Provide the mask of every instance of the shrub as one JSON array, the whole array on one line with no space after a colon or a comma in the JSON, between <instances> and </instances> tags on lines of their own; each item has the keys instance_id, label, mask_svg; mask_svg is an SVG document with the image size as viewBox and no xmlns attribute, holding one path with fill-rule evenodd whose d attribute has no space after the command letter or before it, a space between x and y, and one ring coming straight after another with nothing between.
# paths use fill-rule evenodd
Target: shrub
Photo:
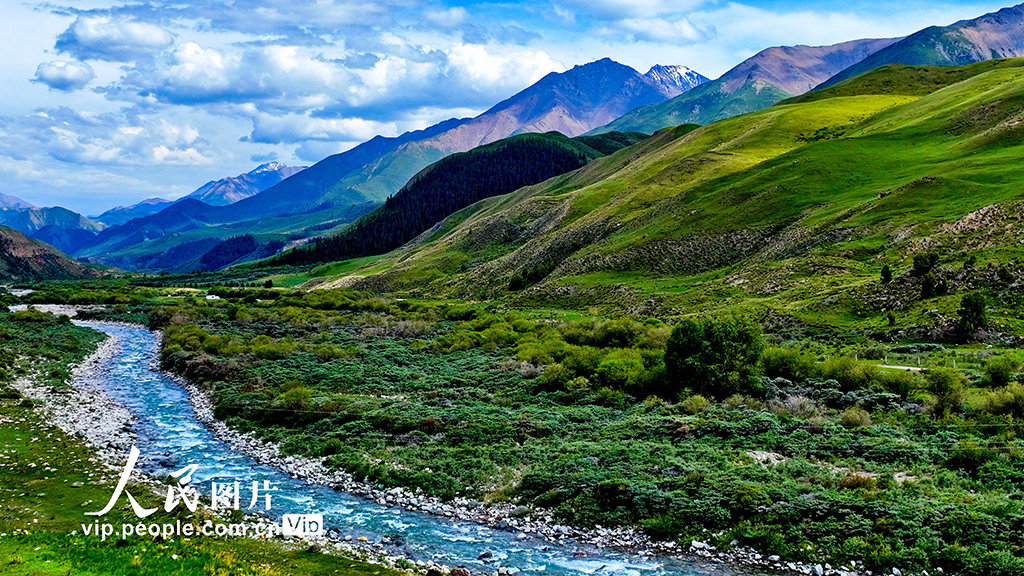
<instances>
[{"instance_id":1,"label":"shrub","mask_svg":"<svg viewBox=\"0 0 1024 576\"><path fill-rule=\"evenodd\" d=\"M685 412L689 414L696 414L704 412L711 406L711 401L700 395L693 395L688 397L680 404L680 408Z\"/></svg>"},{"instance_id":2,"label":"shrub","mask_svg":"<svg viewBox=\"0 0 1024 576\"><path fill-rule=\"evenodd\" d=\"M935 402L932 408L932 414L941 417L949 416L950 412L959 408L965 397L967 385L967 380L961 373L955 370L944 368L934 368L925 372L925 379L927 387L934 397Z\"/></svg>"},{"instance_id":3,"label":"shrub","mask_svg":"<svg viewBox=\"0 0 1024 576\"><path fill-rule=\"evenodd\" d=\"M921 387L921 378L915 373L910 371L900 370L881 370L875 376L875 382L888 392L898 395L905 400Z\"/></svg>"},{"instance_id":4,"label":"shrub","mask_svg":"<svg viewBox=\"0 0 1024 576\"><path fill-rule=\"evenodd\" d=\"M963 338L967 338L987 323L986 301L983 295L979 293L971 293L962 297L958 311L958 322L957 326Z\"/></svg>"},{"instance_id":5,"label":"shrub","mask_svg":"<svg viewBox=\"0 0 1024 576\"><path fill-rule=\"evenodd\" d=\"M590 388L590 382L586 377L579 376L565 383L566 390L575 394L584 392Z\"/></svg>"},{"instance_id":6,"label":"shrub","mask_svg":"<svg viewBox=\"0 0 1024 576\"><path fill-rule=\"evenodd\" d=\"M877 375L878 370L874 365L859 361L853 358L845 356L839 356L825 363L818 368L820 377L837 381L843 391L859 390L866 388L873 383Z\"/></svg>"},{"instance_id":7,"label":"shrub","mask_svg":"<svg viewBox=\"0 0 1024 576\"><path fill-rule=\"evenodd\" d=\"M760 382L758 367L764 348L760 328L753 323L734 317L724 320L707 319L701 320L687 319L674 327L667 344L664 360L668 374L676 376L679 388L688 384L700 393L723 398L735 393L749 392L757 387Z\"/></svg>"},{"instance_id":8,"label":"shrub","mask_svg":"<svg viewBox=\"0 0 1024 576\"><path fill-rule=\"evenodd\" d=\"M625 401L625 395L623 392L607 387L603 387L598 390L595 395L595 402L600 405L613 408L621 408Z\"/></svg>"},{"instance_id":9,"label":"shrub","mask_svg":"<svg viewBox=\"0 0 1024 576\"><path fill-rule=\"evenodd\" d=\"M872 490L876 487L877 481L872 477L866 474L858 473L850 473L839 481L838 486L840 489L853 490L859 489Z\"/></svg>"},{"instance_id":10,"label":"shrub","mask_svg":"<svg viewBox=\"0 0 1024 576\"><path fill-rule=\"evenodd\" d=\"M326 456L340 453L343 448L343 444L339 439L335 438L330 438L324 442L322 449L322 454Z\"/></svg>"},{"instance_id":11,"label":"shrub","mask_svg":"<svg viewBox=\"0 0 1024 576\"><path fill-rule=\"evenodd\" d=\"M546 366L539 380L546 390L559 390L568 382L574 378L574 373L559 363ZM514 360L509 360L510 366L508 371L517 370L520 364Z\"/></svg>"},{"instance_id":12,"label":"shrub","mask_svg":"<svg viewBox=\"0 0 1024 576\"><path fill-rule=\"evenodd\" d=\"M843 411L840 420L841 425L846 428L851 429L866 427L871 425L871 418L869 413L864 409L857 407L853 407Z\"/></svg>"},{"instance_id":13,"label":"shrub","mask_svg":"<svg viewBox=\"0 0 1024 576\"><path fill-rule=\"evenodd\" d=\"M605 386L621 389L634 387L644 371L644 366L638 351L630 349L624 349L610 353L598 366L594 373L598 382Z\"/></svg>"},{"instance_id":14,"label":"shrub","mask_svg":"<svg viewBox=\"0 0 1024 576\"><path fill-rule=\"evenodd\" d=\"M279 396L278 401L282 407L291 410L302 411L308 409L312 396L311 392L305 387L299 386L286 391Z\"/></svg>"},{"instance_id":15,"label":"shrub","mask_svg":"<svg viewBox=\"0 0 1024 576\"><path fill-rule=\"evenodd\" d=\"M601 351L595 348L587 346L582 347L578 346L568 346L562 364L569 370L576 375L591 378L595 375L596 371L602 360L602 355Z\"/></svg>"},{"instance_id":16,"label":"shrub","mask_svg":"<svg viewBox=\"0 0 1024 576\"><path fill-rule=\"evenodd\" d=\"M923 275L921 285L921 299L930 299L936 296L938 287L937 284L937 280L935 274L931 272L928 272Z\"/></svg>"},{"instance_id":17,"label":"shrub","mask_svg":"<svg viewBox=\"0 0 1024 576\"><path fill-rule=\"evenodd\" d=\"M821 415L822 411L822 407L812 399L801 395L790 395L780 399L776 398L768 401L767 406L768 410L774 414L781 416L791 416L801 418L807 418Z\"/></svg>"},{"instance_id":18,"label":"shrub","mask_svg":"<svg viewBox=\"0 0 1024 576\"><path fill-rule=\"evenodd\" d=\"M939 254L935 252L929 252L927 253L916 254L913 258L913 270L916 275L923 275L933 269L938 264L939 258Z\"/></svg>"},{"instance_id":19,"label":"shrub","mask_svg":"<svg viewBox=\"0 0 1024 576\"><path fill-rule=\"evenodd\" d=\"M758 399L738 394L735 394L725 399L722 404L723 407L729 410L738 410L742 409L755 410L761 410L763 407L763 403Z\"/></svg>"},{"instance_id":20,"label":"shrub","mask_svg":"<svg viewBox=\"0 0 1024 576\"><path fill-rule=\"evenodd\" d=\"M884 264L881 270L881 281L884 283L889 283L892 279L892 271L889 265Z\"/></svg>"},{"instance_id":21,"label":"shrub","mask_svg":"<svg viewBox=\"0 0 1024 576\"><path fill-rule=\"evenodd\" d=\"M1013 381L1020 366L1019 362L1014 358L1004 355L993 358L986 363L983 369L989 386L1000 387L1008 385L1012 381Z\"/></svg>"},{"instance_id":22,"label":"shrub","mask_svg":"<svg viewBox=\"0 0 1024 576\"><path fill-rule=\"evenodd\" d=\"M994 390L988 394L983 403L982 410L991 414L998 415L1011 415L1017 418L1024 418L1024 384L1013 382L1004 387Z\"/></svg>"},{"instance_id":23,"label":"shrub","mask_svg":"<svg viewBox=\"0 0 1024 576\"><path fill-rule=\"evenodd\" d=\"M805 352L790 348L767 348L762 358L762 364L764 375L770 378L784 378L791 381L803 381L815 374L816 366L813 358Z\"/></svg>"},{"instance_id":24,"label":"shrub","mask_svg":"<svg viewBox=\"0 0 1024 576\"><path fill-rule=\"evenodd\" d=\"M984 447L974 440L961 440L954 446L946 463L946 466L952 469L962 470L971 474L976 473L984 464L999 457L994 451Z\"/></svg>"}]
</instances>

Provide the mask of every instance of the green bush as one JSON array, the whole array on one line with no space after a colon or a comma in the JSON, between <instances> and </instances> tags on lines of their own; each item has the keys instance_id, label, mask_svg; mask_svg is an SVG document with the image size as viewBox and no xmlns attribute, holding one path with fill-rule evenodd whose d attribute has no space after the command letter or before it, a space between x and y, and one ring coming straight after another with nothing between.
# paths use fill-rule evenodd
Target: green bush
<instances>
[{"instance_id":1,"label":"green bush","mask_svg":"<svg viewBox=\"0 0 1024 576\"><path fill-rule=\"evenodd\" d=\"M1017 418L1024 418L1024 384L1013 382L1004 387L994 390L988 394L983 403L982 410L991 414L998 415L1011 415Z\"/></svg>"},{"instance_id":2,"label":"green bush","mask_svg":"<svg viewBox=\"0 0 1024 576\"><path fill-rule=\"evenodd\" d=\"M322 449L322 454L326 456L332 455L340 453L343 449L344 445L339 439L335 438L330 438L324 442Z\"/></svg>"},{"instance_id":3,"label":"green bush","mask_svg":"<svg viewBox=\"0 0 1024 576\"><path fill-rule=\"evenodd\" d=\"M984 366L983 370L985 374L988 385L994 387L1002 387L1007 385L1014 380L1020 367L1019 363L1015 358L1004 355L990 359Z\"/></svg>"},{"instance_id":4,"label":"green bush","mask_svg":"<svg viewBox=\"0 0 1024 576\"><path fill-rule=\"evenodd\" d=\"M915 274L920 276L932 270L939 263L939 254L935 252L930 252L926 253L916 254L913 258L913 269Z\"/></svg>"},{"instance_id":5,"label":"green bush","mask_svg":"<svg viewBox=\"0 0 1024 576\"><path fill-rule=\"evenodd\" d=\"M934 368L926 371L924 376L927 388L934 396L935 402L932 408L932 413L939 417L948 416L951 412L960 408L965 396L968 382L964 376L958 371L946 368Z\"/></svg>"},{"instance_id":6,"label":"green bush","mask_svg":"<svg viewBox=\"0 0 1024 576\"><path fill-rule=\"evenodd\" d=\"M595 371L595 378L599 384L613 388L626 389L635 387L644 371L644 366L639 351L631 349L624 349L615 351L607 355L603 361L598 365Z\"/></svg>"},{"instance_id":7,"label":"green bush","mask_svg":"<svg viewBox=\"0 0 1024 576\"><path fill-rule=\"evenodd\" d=\"M967 338L987 323L987 305L985 297L979 293L971 293L962 297L958 311L958 322L957 326L963 338Z\"/></svg>"},{"instance_id":8,"label":"green bush","mask_svg":"<svg viewBox=\"0 0 1024 576\"><path fill-rule=\"evenodd\" d=\"M680 405L680 409L685 413L693 415L705 412L711 405L711 402L703 396L697 395L692 395L683 400Z\"/></svg>"},{"instance_id":9,"label":"green bush","mask_svg":"<svg viewBox=\"0 0 1024 576\"><path fill-rule=\"evenodd\" d=\"M607 387L602 387L595 394L595 402L600 405L612 408L622 408L625 402L626 396L623 392Z\"/></svg>"},{"instance_id":10,"label":"green bush","mask_svg":"<svg viewBox=\"0 0 1024 576\"><path fill-rule=\"evenodd\" d=\"M312 395L311 391L303 386L299 386L290 389L282 393L278 399L278 403L284 408L290 410L303 411L309 408Z\"/></svg>"},{"instance_id":11,"label":"green bush","mask_svg":"<svg viewBox=\"0 0 1024 576\"><path fill-rule=\"evenodd\" d=\"M971 440L961 440L954 446L946 463L946 466L952 469L962 470L972 474L976 473L984 464L999 457L996 452L980 445L977 441Z\"/></svg>"},{"instance_id":12,"label":"green bush","mask_svg":"<svg viewBox=\"0 0 1024 576\"><path fill-rule=\"evenodd\" d=\"M790 348L767 348L762 358L762 364L764 375L770 378L784 378L791 381L797 382L806 380L816 374L816 365L813 357L802 351Z\"/></svg>"},{"instance_id":13,"label":"green bush","mask_svg":"<svg viewBox=\"0 0 1024 576\"><path fill-rule=\"evenodd\" d=\"M736 393L749 393L760 385L759 363L764 347L760 328L751 322L733 317L724 320L710 319L697 320L687 319L674 327L667 344L664 361L668 374L676 378L677 390L688 386L700 393L722 399Z\"/></svg>"},{"instance_id":14,"label":"green bush","mask_svg":"<svg viewBox=\"0 0 1024 576\"><path fill-rule=\"evenodd\" d=\"M878 370L876 366L847 356L839 356L824 363L818 367L819 376L824 379L836 380L843 391L861 390L870 386L877 378Z\"/></svg>"},{"instance_id":15,"label":"green bush","mask_svg":"<svg viewBox=\"0 0 1024 576\"><path fill-rule=\"evenodd\" d=\"M927 272L922 276L921 287L921 299L930 299L934 297L938 294L938 280L933 272Z\"/></svg>"},{"instance_id":16,"label":"green bush","mask_svg":"<svg viewBox=\"0 0 1024 576\"><path fill-rule=\"evenodd\" d=\"M888 392L898 395L903 399L907 399L918 390L919 390L922 384L920 376L911 371L905 370L879 370L874 376L875 382Z\"/></svg>"},{"instance_id":17,"label":"green bush","mask_svg":"<svg viewBox=\"0 0 1024 576\"><path fill-rule=\"evenodd\" d=\"M852 429L870 426L871 422L870 414L864 409L857 407L853 407L843 411L840 420L841 425L848 429Z\"/></svg>"}]
</instances>

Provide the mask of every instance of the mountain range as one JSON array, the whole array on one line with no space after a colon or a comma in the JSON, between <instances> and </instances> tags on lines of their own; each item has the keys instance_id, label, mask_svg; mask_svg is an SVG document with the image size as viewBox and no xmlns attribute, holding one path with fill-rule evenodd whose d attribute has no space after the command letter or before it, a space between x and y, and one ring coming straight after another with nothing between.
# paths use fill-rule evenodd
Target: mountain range
<instances>
[{"instance_id":1,"label":"mountain range","mask_svg":"<svg viewBox=\"0 0 1024 576\"><path fill-rule=\"evenodd\" d=\"M104 226L77 213L61 207L0 208L0 225L7 226L31 237L48 243L65 252L70 252L91 240Z\"/></svg>"},{"instance_id":2,"label":"mountain range","mask_svg":"<svg viewBox=\"0 0 1024 576\"><path fill-rule=\"evenodd\" d=\"M852 41L830 46L801 46L768 48L741 63L715 80L667 101L638 108L594 131L598 133L609 131L635 131L651 133L662 128L688 123L706 124L719 120L763 109L787 98L804 93L875 52L893 43L896 39L869 39Z\"/></svg>"},{"instance_id":3,"label":"mountain range","mask_svg":"<svg viewBox=\"0 0 1024 576\"><path fill-rule=\"evenodd\" d=\"M160 198L150 198L131 206L119 206L91 218L108 226L122 225L130 220L154 214L185 199L195 199L211 206L224 206L255 195L302 171L306 167L293 167L277 162L272 162L261 165L249 172L236 176L208 182L193 192L177 200L167 200Z\"/></svg>"},{"instance_id":4,"label":"mountain range","mask_svg":"<svg viewBox=\"0 0 1024 576\"><path fill-rule=\"evenodd\" d=\"M0 209L7 208L33 208L32 204L26 201L16 197L0 193Z\"/></svg>"},{"instance_id":5,"label":"mountain range","mask_svg":"<svg viewBox=\"0 0 1024 576\"><path fill-rule=\"evenodd\" d=\"M932 26L904 38L851 41L831 46L817 47L802 46L769 48L741 63L718 79L670 100L637 109L599 129L598 131L638 131L650 133L659 129L684 123L706 124L718 120L762 109L785 99L834 84L885 64L942 65L946 66L961 65L997 58L1024 56L1024 4L943 27Z\"/></svg>"},{"instance_id":6,"label":"mountain range","mask_svg":"<svg viewBox=\"0 0 1024 576\"><path fill-rule=\"evenodd\" d=\"M934 26L926 28L877 51L861 61L836 74L820 85L824 88L883 65L892 64L958 66L991 59L1019 57L1024 56L1024 4L1003 9L974 19L960 21L948 26Z\"/></svg>"},{"instance_id":7,"label":"mountain range","mask_svg":"<svg viewBox=\"0 0 1024 576\"><path fill-rule=\"evenodd\" d=\"M407 295L478 300L498 298L517 306L588 310L592 314L666 315L756 313L779 322L815 324L828 314L854 319L894 309L902 314L954 314L955 298L941 305L922 299L910 266L914 255L938 249L951 290L971 290L963 262L984 262L991 278L1002 265L1009 278L1024 256L1024 236L1018 225L1024 176L1010 159L1024 155L1024 58L977 63L960 68L889 65L788 103L696 128L668 129L568 175L479 202L456 213L396 251L311 280L310 287L345 286ZM878 281L882 266L890 266L898 279L891 289Z\"/></svg>"},{"instance_id":8,"label":"mountain range","mask_svg":"<svg viewBox=\"0 0 1024 576\"><path fill-rule=\"evenodd\" d=\"M764 49L712 82L683 66L654 66L645 74L606 58L548 76L473 118L450 119L431 127L392 138L378 136L346 152L328 157L305 170L272 163L241 175L205 184L187 197L172 202L154 199L108 211L93 221L61 209L36 209L17 199L0 198L15 207L0 210L0 224L7 223L36 238L44 238L77 257L133 269L185 269L206 251L231 238L245 238L222 250L232 254L245 247L257 246L256 254L277 246L293 247L340 232L405 187L417 173L441 159L519 134L554 131L570 136L622 130L648 133L685 123L706 124L766 109L779 102L809 104L829 89L863 90L862 76L881 83L895 77L862 73L883 64L958 64L1020 53L1024 44L1024 9L1016 7L944 27L931 27L904 38L857 40L824 47L795 46ZM923 94L888 86L886 94L918 97Z\"/></svg>"},{"instance_id":9,"label":"mountain range","mask_svg":"<svg viewBox=\"0 0 1024 576\"><path fill-rule=\"evenodd\" d=\"M654 66L645 74L607 58L579 66L562 73L550 73L531 86L494 106L480 115L434 136L404 144L350 174L326 191L325 198L357 192L368 198L382 199L396 192L419 170L451 153L462 152L520 133L556 131L570 137L581 135L606 124L637 107L664 101L683 93L707 81L705 77L683 66Z\"/></svg>"},{"instance_id":10,"label":"mountain range","mask_svg":"<svg viewBox=\"0 0 1024 576\"><path fill-rule=\"evenodd\" d=\"M188 197L151 214L108 228L88 243L75 249L74 255L136 270L142 261L154 262L153 254L166 254L180 245L208 238L225 239L242 234L253 234L258 242L301 242L304 238L329 232L328 221L340 229L399 190L418 171L449 154L465 151L515 134L556 130L569 135L580 135L640 105L662 101L707 79L683 66L654 66L645 74L606 58L562 73L553 73L475 118L448 120L426 129L391 138L377 137L344 153L333 155L257 194L225 206L212 206L195 198L202 188Z\"/></svg>"}]
</instances>

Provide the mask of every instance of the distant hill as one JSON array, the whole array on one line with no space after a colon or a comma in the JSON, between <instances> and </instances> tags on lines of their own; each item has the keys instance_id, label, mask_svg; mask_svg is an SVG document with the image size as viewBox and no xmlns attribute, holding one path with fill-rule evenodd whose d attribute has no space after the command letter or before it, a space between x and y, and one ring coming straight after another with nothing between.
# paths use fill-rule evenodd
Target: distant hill
<instances>
[{"instance_id":1,"label":"distant hill","mask_svg":"<svg viewBox=\"0 0 1024 576\"><path fill-rule=\"evenodd\" d=\"M360 219L341 233L280 255L269 262L275 265L324 262L386 253L408 242L451 214L482 199L507 193L580 168L591 161L643 140L646 135L615 133L571 139L557 132L541 134L525 134L512 137L465 152L451 155L422 170L382 206Z\"/></svg>"},{"instance_id":2,"label":"distant hill","mask_svg":"<svg viewBox=\"0 0 1024 576\"><path fill-rule=\"evenodd\" d=\"M91 217L92 220L99 222L108 226L115 226L123 224L135 218L141 218L158 212L175 203L177 201L155 197L146 199L136 204L127 206L118 206L106 211L101 214Z\"/></svg>"},{"instance_id":3,"label":"distant hill","mask_svg":"<svg viewBox=\"0 0 1024 576\"><path fill-rule=\"evenodd\" d=\"M293 167L277 162L271 162L259 166L248 173L209 182L191 193L177 200L168 200L160 198L150 198L131 206L119 206L92 218L96 221L111 226L122 225L135 218L140 218L154 214L187 198L198 200L210 206L225 206L255 195L302 171L306 167Z\"/></svg>"},{"instance_id":4,"label":"distant hill","mask_svg":"<svg viewBox=\"0 0 1024 576\"><path fill-rule=\"evenodd\" d=\"M915 33L876 52L836 74L821 84L822 89L883 65L893 64L959 66L992 59L1024 56L1024 4L1003 9L974 19L960 21L949 26L932 26Z\"/></svg>"},{"instance_id":5,"label":"distant hill","mask_svg":"<svg viewBox=\"0 0 1024 576\"><path fill-rule=\"evenodd\" d=\"M945 87L953 85L991 70L1006 68L1016 68L1024 66L1024 58L1013 58L1009 59L988 60L964 66L917 66L902 64L894 64L884 65L827 87L819 89L782 101L779 105L797 104L824 100L832 98L865 95L892 95L923 96Z\"/></svg>"},{"instance_id":6,"label":"distant hill","mask_svg":"<svg viewBox=\"0 0 1024 576\"><path fill-rule=\"evenodd\" d=\"M100 273L69 258L63 253L41 241L29 238L17 230L4 226L0 226L0 280L29 281L56 279L77 279L99 277Z\"/></svg>"},{"instance_id":7,"label":"distant hill","mask_svg":"<svg viewBox=\"0 0 1024 576\"><path fill-rule=\"evenodd\" d=\"M90 241L104 226L70 210L60 207L53 207L33 208L8 208L0 209L0 225L11 227L30 237L42 240L55 246L59 249L69 252Z\"/></svg>"},{"instance_id":8,"label":"distant hill","mask_svg":"<svg viewBox=\"0 0 1024 576\"><path fill-rule=\"evenodd\" d=\"M346 152L330 156L258 194L235 203L229 207L211 211L210 220L223 223L236 222L271 216L280 216L314 210L325 203L324 194L346 176L405 143L430 137L458 126L466 119L450 119L423 130L411 131L394 138L378 136ZM368 198L358 192L348 195L334 195L333 205L340 206L383 200L383 198Z\"/></svg>"},{"instance_id":9,"label":"distant hill","mask_svg":"<svg viewBox=\"0 0 1024 576\"><path fill-rule=\"evenodd\" d=\"M0 193L0 208L33 208L32 204L26 201L16 197Z\"/></svg>"},{"instance_id":10,"label":"distant hill","mask_svg":"<svg viewBox=\"0 0 1024 576\"><path fill-rule=\"evenodd\" d=\"M238 176L209 182L185 197L192 198L213 206L224 206L255 195L292 176L302 171L306 167L293 167L277 162L264 164L249 172Z\"/></svg>"},{"instance_id":11,"label":"distant hill","mask_svg":"<svg viewBox=\"0 0 1024 576\"><path fill-rule=\"evenodd\" d=\"M422 168L452 153L462 152L520 133L556 131L571 137L584 134L638 107L665 101L705 82L706 78L683 66L655 66L644 75L630 67L607 58L575 67L563 73L550 73L534 84L476 117L432 137L404 144L347 176L329 189L323 197L329 201L356 193L366 197L382 199L394 193Z\"/></svg>"},{"instance_id":12,"label":"distant hill","mask_svg":"<svg viewBox=\"0 0 1024 576\"><path fill-rule=\"evenodd\" d=\"M784 99L807 92L832 76L896 41L896 39L867 39L820 47L802 46L768 48L741 63L715 80L703 84L670 100L635 109L592 132L631 131L651 133L662 128L689 123L704 124L766 108Z\"/></svg>"}]
</instances>

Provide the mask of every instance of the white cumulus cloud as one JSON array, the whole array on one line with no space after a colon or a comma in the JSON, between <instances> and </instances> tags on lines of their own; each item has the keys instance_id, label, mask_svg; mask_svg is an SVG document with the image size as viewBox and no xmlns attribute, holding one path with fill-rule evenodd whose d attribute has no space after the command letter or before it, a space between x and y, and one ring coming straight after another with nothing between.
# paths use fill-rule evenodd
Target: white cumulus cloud
<instances>
[{"instance_id":1,"label":"white cumulus cloud","mask_svg":"<svg viewBox=\"0 0 1024 576\"><path fill-rule=\"evenodd\" d=\"M92 67L83 62L58 60L39 64L36 70L35 78L30 81L47 85L51 89L68 92L81 89L96 77Z\"/></svg>"},{"instance_id":2,"label":"white cumulus cloud","mask_svg":"<svg viewBox=\"0 0 1024 576\"><path fill-rule=\"evenodd\" d=\"M105 16L79 16L65 31L58 36L55 46L58 51L70 54L84 60L90 59L127 62L134 61L143 56L156 54L173 45L175 36L163 26L128 19Z\"/></svg>"}]
</instances>

